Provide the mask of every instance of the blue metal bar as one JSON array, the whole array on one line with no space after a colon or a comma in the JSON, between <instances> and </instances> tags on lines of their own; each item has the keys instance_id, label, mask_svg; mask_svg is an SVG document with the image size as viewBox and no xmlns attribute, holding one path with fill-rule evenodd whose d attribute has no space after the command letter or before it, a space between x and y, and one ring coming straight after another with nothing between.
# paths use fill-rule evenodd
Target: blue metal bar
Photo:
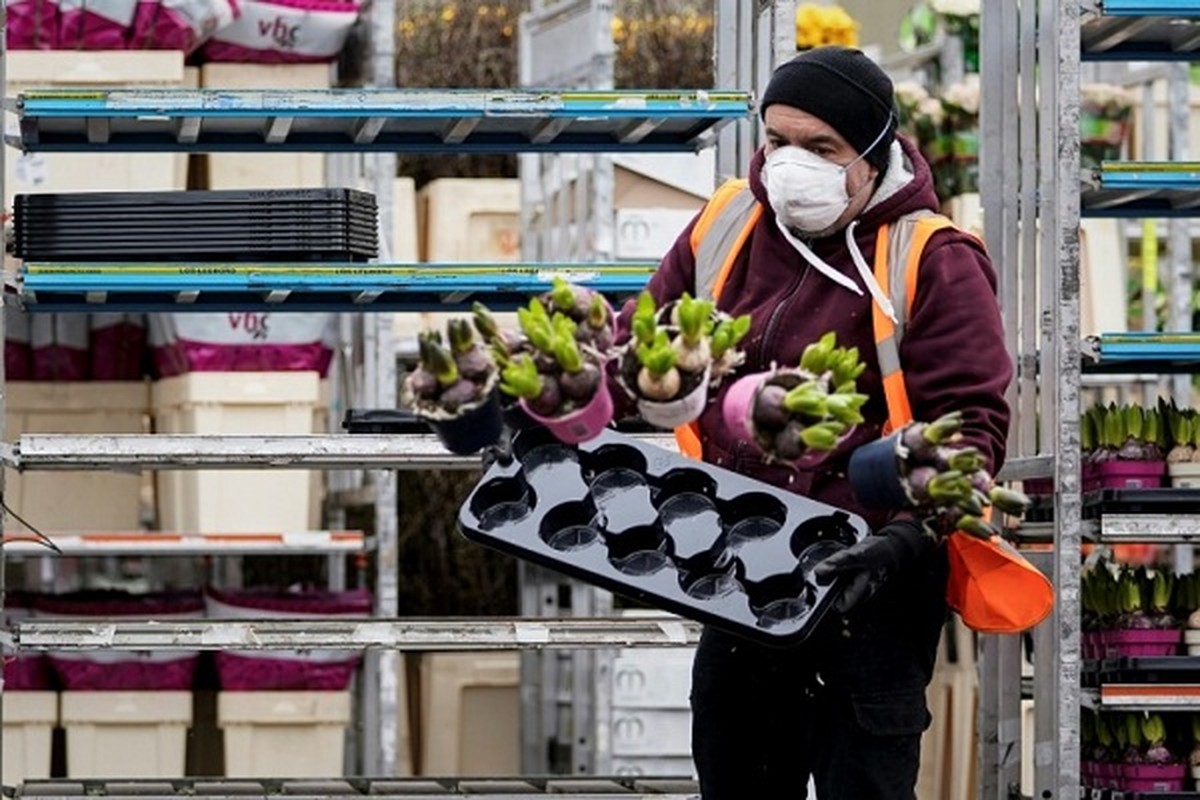
<instances>
[{"instance_id":1,"label":"blue metal bar","mask_svg":"<svg viewBox=\"0 0 1200 800\"><path fill-rule=\"evenodd\" d=\"M548 290L555 275L596 289L615 299L641 291L657 264L567 264L525 265L444 264L404 265L243 265L237 264L131 265L27 264L23 269L21 288L22 302L29 311L139 310L176 312L234 310L251 306L279 311L462 310L478 299L499 310L514 308L526 302L529 296ZM188 295L188 302L180 302L179 295Z\"/></svg>"},{"instance_id":2,"label":"blue metal bar","mask_svg":"<svg viewBox=\"0 0 1200 800\"><path fill-rule=\"evenodd\" d=\"M303 151L308 152L362 151L491 153L518 152L694 151L708 145L717 129L752 112L754 101L750 93L719 91L583 91L579 92L444 90L342 90L300 91L144 90L52 90L23 93L10 103L21 118L20 133L12 135L9 142L28 151L215 152ZM263 135L271 120L282 117L291 121L286 134L271 142ZM625 137L630 125L651 120L655 123L641 138ZM105 121L103 133L89 132L88 121ZM184 122L197 135L181 137ZM366 122L371 122L369 138L360 135Z\"/></svg>"},{"instance_id":3,"label":"blue metal bar","mask_svg":"<svg viewBox=\"0 0 1200 800\"><path fill-rule=\"evenodd\" d=\"M1100 172L1101 188L1107 190L1148 190L1152 189L1200 191L1200 163L1177 164L1169 163L1130 162L1122 164L1104 164Z\"/></svg>"},{"instance_id":4,"label":"blue metal bar","mask_svg":"<svg viewBox=\"0 0 1200 800\"><path fill-rule=\"evenodd\" d=\"M1172 16L1176 17L1193 16L1200 16L1200 3L1195 0L1104 0L1102 4L1102 13L1107 16Z\"/></svg>"}]
</instances>

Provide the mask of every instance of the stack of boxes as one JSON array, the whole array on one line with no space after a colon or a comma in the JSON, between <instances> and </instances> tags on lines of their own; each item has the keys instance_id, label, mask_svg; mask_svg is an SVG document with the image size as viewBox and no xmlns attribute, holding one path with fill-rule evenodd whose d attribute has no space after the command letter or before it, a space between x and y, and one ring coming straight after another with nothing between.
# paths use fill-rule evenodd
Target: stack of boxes
<instances>
[{"instance_id":1,"label":"stack of boxes","mask_svg":"<svg viewBox=\"0 0 1200 800\"><path fill-rule=\"evenodd\" d=\"M689 702L693 648L673 648L669 649L632 649L620 651L614 661L612 672L612 718L611 737L614 774L633 776L694 776L695 771L691 755L691 715Z\"/></svg>"},{"instance_id":2,"label":"stack of boxes","mask_svg":"<svg viewBox=\"0 0 1200 800\"><path fill-rule=\"evenodd\" d=\"M303 434L327 430L328 384L315 372L229 373L193 372L155 382L10 382L7 387L7 437L36 433L170 433ZM136 531L150 524L164 530L207 532L288 532L321 527L321 472L170 471L139 475L111 473L7 473L9 504L43 531ZM190 691L8 691L4 691L5 784L50 776L52 728L65 727L67 777L175 777L184 775L188 733L198 701ZM324 156L317 154L219 154L203 157L147 153L126 156L57 153L24 155L6 160L7 204L18 193L89 191L215 189L320 187L326 185ZM179 51L19 51L6 56L10 93L36 88L150 86L166 88L329 88L332 65L211 64L199 69L187 68ZM270 697L217 702L218 725L226 728L226 774L302 774L339 774L342 769L342 741L351 716L349 691L322 693L270 693Z\"/></svg>"},{"instance_id":3,"label":"stack of boxes","mask_svg":"<svg viewBox=\"0 0 1200 800\"><path fill-rule=\"evenodd\" d=\"M50 776L52 729L61 724L69 733L68 772L73 776L182 774L183 732L191 717L191 694L168 699L165 693L86 693L12 690L4 692L4 783ZM139 476L110 473L34 473L23 475L10 470L6 475L8 501L16 512L43 530L131 531L141 528L145 487ZM28 381L7 384L6 435L10 438L26 433L142 433L148 430L149 393L144 382L45 383ZM14 194L100 190L174 190L186 188L187 156L172 153L98 157L78 153L22 154L5 160L6 206L12 208ZM85 52L53 51L15 51L5 56L9 94L36 88L76 88L126 86L184 88L197 85L196 70L185 69L181 52L159 51ZM86 317L73 321L86 327Z\"/></svg>"}]
</instances>

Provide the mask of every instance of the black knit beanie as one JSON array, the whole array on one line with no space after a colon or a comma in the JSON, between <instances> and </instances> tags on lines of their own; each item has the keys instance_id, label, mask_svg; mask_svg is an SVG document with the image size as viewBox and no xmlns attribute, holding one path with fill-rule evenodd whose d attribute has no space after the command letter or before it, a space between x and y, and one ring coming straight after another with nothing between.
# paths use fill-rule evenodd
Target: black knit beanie
<instances>
[{"instance_id":1,"label":"black knit beanie","mask_svg":"<svg viewBox=\"0 0 1200 800\"><path fill-rule=\"evenodd\" d=\"M778 103L797 108L820 119L835 129L861 155L881 173L886 172L897 123L892 82L884 72L859 50L836 46L827 46L807 50L775 70L762 97L760 111L764 116L767 106ZM875 142L886 127L886 133Z\"/></svg>"}]
</instances>

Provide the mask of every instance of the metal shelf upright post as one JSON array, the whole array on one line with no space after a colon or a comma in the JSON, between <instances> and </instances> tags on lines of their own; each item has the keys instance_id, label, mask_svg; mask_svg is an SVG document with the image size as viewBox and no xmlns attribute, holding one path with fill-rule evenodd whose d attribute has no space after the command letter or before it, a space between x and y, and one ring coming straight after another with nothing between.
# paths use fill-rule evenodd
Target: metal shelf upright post
<instances>
[{"instance_id":1,"label":"metal shelf upright post","mask_svg":"<svg viewBox=\"0 0 1200 800\"><path fill-rule=\"evenodd\" d=\"M1005 311L1018 369L1012 446L1021 459L1043 449L1055 482L1052 569L1057 601L1052 619L1035 630L1035 797L1080 798L1080 704L1116 708L1124 702L1118 686L1096 693L1082 691L1080 576L1084 535L1101 542L1157 541L1193 543L1198 532L1195 515L1142 511L1099 514L1096 519L1083 520L1079 426L1083 374L1173 374L1173 397L1186 404L1191 396L1187 377L1200 361L1200 338L1191 331L1191 238L1185 219L1197 215L1195 167L1187 163L1188 83L1183 65L1200 54L1200 4L1191 0L1046 0L1038 4L985 4L983 23L984 77L984 207L988 243L1002 263ZM1098 217L1165 217L1170 219L1168 282L1172 297L1166 333L1102 335L1085 343L1080 330L1080 219ZM1106 162L1097 169L1080 169L1080 87L1083 61L1172 61L1165 71L1169 84L1170 162ZM981 765L988 799L1010 796L1011 781L986 782L991 769L1006 769L1004 745L1013 732L1008 714L1015 688L1001 670L985 673L985 717L989 722ZM1197 708L1195 692L1168 690L1144 708ZM1018 96L1009 83L1007 53L1018 52ZM1191 548L1177 554L1177 567L1190 571ZM1034 136L1032 106L1017 99L1036 96L1038 129ZM1040 307L1030 301L1041 287Z\"/></svg>"}]
</instances>

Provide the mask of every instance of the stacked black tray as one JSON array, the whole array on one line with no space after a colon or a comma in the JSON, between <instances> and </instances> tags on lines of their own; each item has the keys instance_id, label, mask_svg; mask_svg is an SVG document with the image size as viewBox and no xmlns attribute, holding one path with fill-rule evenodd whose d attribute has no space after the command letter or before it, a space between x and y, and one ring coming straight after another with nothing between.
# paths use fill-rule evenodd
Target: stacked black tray
<instances>
[{"instance_id":1,"label":"stacked black tray","mask_svg":"<svg viewBox=\"0 0 1200 800\"><path fill-rule=\"evenodd\" d=\"M109 262L114 261L367 261L378 254L377 209L373 194L347 189L71 193L15 196L13 255L27 261Z\"/></svg>"}]
</instances>

